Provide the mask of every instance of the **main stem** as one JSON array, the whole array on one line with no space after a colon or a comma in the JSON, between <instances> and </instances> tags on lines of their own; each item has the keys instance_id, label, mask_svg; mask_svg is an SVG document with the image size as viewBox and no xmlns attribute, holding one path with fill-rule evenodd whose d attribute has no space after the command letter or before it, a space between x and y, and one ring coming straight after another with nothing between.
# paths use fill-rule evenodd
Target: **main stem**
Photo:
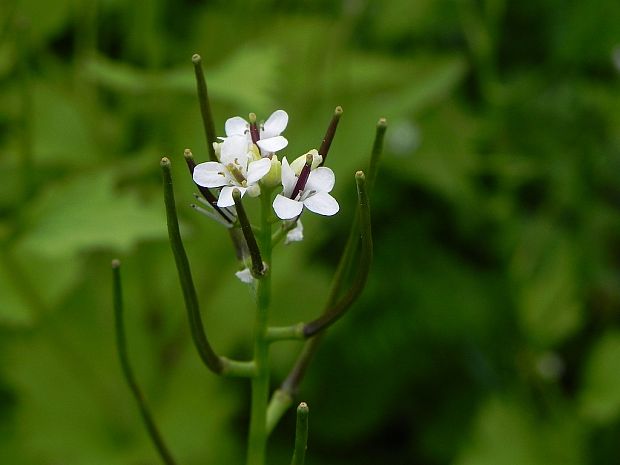
<instances>
[{"instance_id":1,"label":"main stem","mask_svg":"<svg viewBox=\"0 0 620 465\"><path fill-rule=\"evenodd\" d=\"M264 188L261 197L261 219L260 242L262 257L266 267L264 275L258 279L257 290L257 307L255 327L254 358L256 369L256 376L252 379L251 410L250 427L248 445L247 465L264 465L266 456L266 443L267 439L266 418L267 405L269 394L269 343L267 335L271 285L271 224L270 220L271 210L271 190Z\"/></svg>"}]
</instances>

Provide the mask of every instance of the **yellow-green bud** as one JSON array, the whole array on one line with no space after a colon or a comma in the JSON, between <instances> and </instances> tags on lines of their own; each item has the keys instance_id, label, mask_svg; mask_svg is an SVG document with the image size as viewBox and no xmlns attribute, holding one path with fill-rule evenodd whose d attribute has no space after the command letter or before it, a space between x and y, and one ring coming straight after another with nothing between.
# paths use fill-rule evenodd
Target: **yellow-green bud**
<instances>
[{"instance_id":1,"label":"yellow-green bud","mask_svg":"<svg viewBox=\"0 0 620 465\"><path fill-rule=\"evenodd\" d=\"M213 146L216 157L219 161L221 158L221 149L222 143L214 142L213 142Z\"/></svg>"},{"instance_id":2,"label":"yellow-green bud","mask_svg":"<svg viewBox=\"0 0 620 465\"><path fill-rule=\"evenodd\" d=\"M261 183L268 187L272 188L281 185L281 163L278 159L276 155L274 154L271 159L271 167L269 172L261 179Z\"/></svg>"},{"instance_id":3,"label":"yellow-green bud","mask_svg":"<svg viewBox=\"0 0 620 465\"><path fill-rule=\"evenodd\" d=\"M312 155L313 161L312 160L311 170L315 169L320 165L322 161L322 157L315 148L297 158L290 164L291 168L298 177L306 162L308 155Z\"/></svg>"},{"instance_id":4,"label":"yellow-green bud","mask_svg":"<svg viewBox=\"0 0 620 465\"><path fill-rule=\"evenodd\" d=\"M260 151L256 144L252 144L250 149L250 153L252 158L252 161L256 161L262 159Z\"/></svg>"}]
</instances>

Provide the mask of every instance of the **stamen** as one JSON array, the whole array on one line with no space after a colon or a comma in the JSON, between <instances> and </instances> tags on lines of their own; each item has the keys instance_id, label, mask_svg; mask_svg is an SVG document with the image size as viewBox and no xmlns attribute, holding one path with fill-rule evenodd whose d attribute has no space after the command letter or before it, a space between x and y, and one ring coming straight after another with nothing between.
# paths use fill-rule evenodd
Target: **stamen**
<instances>
[{"instance_id":1,"label":"stamen","mask_svg":"<svg viewBox=\"0 0 620 465\"><path fill-rule=\"evenodd\" d=\"M217 200L212 192L208 188L195 184L203 196L213 208L224 220L230 224L234 223L234 217L227 209L223 209L217 206ZM184 149L184 157L189 171L192 176L194 171L196 164L193 158L193 155L190 149Z\"/></svg>"},{"instance_id":2,"label":"stamen","mask_svg":"<svg viewBox=\"0 0 620 465\"><path fill-rule=\"evenodd\" d=\"M309 153L306 156L306 162L300 173L299 177L290 197L291 199L295 199L299 193L299 192L303 190L307 182L310 173L313 160L313 155Z\"/></svg>"},{"instance_id":3,"label":"stamen","mask_svg":"<svg viewBox=\"0 0 620 465\"><path fill-rule=\"evenodd\" d=\"M194 204L190 204L190 207L205 216L209 218L214 220L223 225L227 228L232 228L232 223L225 220L221 216L217 214L213 211L210 211Z\"/></svg>"},{"instance_id":4,"label":"stamen","mask_svg":"<svg viewBox=\"0 0 620 465\"><path fill-rule=\"evenodd\" d=\"M219 207L215 206L205 199L198 194L197 193L193 193L194 198L204 206L217 212L221 214L223 213L226 215L225 219L233 224L236 217L236 212L234 206L228 207Z\"/></svg>"},{"instance_id":5,"label":"stamen","mask_svg":"<svg viewBox=\"0 0 620 465\"><path fill-rule=\"evenodd\" d=\"M228 163L227 167L230 173L235 179L238 183L243 185L243 183L247 181L239 169L239 168L232 163Z\"/></svg>"}]
</instances>

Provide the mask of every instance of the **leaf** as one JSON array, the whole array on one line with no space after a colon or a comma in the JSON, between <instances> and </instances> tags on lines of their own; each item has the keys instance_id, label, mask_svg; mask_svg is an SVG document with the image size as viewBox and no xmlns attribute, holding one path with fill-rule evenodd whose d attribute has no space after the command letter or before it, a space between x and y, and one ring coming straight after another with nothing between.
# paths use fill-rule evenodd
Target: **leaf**
<instances>
[{"instance_id":1,"label":"leaf","mask_svg":"<svg viewBox=\"0 0 620 465\"><path fill-rule=\"evenodd\" d=\"M32 225L20 245L25 250L47 257L71 257L80 251L105 248L126 251L141 240L165 237L165 222L160 205L154 202L142 204L134 196L127 194L120 195L115 192L113 178L109 172L96 175L81 176L68 182L53 186L44 193L29 214L32 219Z\"/></svg>"},{"instance_id":2,"label":"leaf","mask_svg":"<svg viewBox=\"0 0 620 465\"><path fill-rule=\"evenodd\" d=\"M392 171L398 177L406 177L408 181L424 186L454 204L480 208L473 179L480 169L480 159L474 152L474 135L478 128L469 116L460 108L450 103L438 107L431 113L420 117L419 129L416 137L422 140L416 152L397 150L402 138L399 130L388 132L386 138L387 146L392 152L387 154L383 169ZM407 120L395 121L396 129L400 126L414 131L418 128ZM452 131L449 138L441 135L457 126L459 131ZM395 139L401 137L400 141Z\"/></svg>"},{"instance_id":3,"label":"leaf","mask_svg":"<svg viewBox=\"0 0 620 465\"><path fill-rule=\"evenodd\" d=\"M72 165L92 163L94 143L88 129L86 115L83 106L69 94L57 87L53 87L46 83L37 83L33 88L33 100L32 123L33 133L32 137L34 158L39 162L43 161L56 165L60 162L71 162Z\"/></svg>"},{"instance_id":4,"label":"leaf","mask_svg":"<svg viewBox=\"0 0 620 465\"><path fill-rule=\"evenodd\" d=\"M537 418L529 408L521 402L511 400L493 399L483 405L476 420L472 437L455 463L457 465L553 465L582 464L585 450L582 431L578 422L568 414L559 414L543 421Z\"/></svg>"},{"instance_id":5,"label":"leaf","mask_svg":"<svg viewBox=\"0 0 620 465\"><path fill-rule=\"evenodd\" d=\"M406 111L410 113L417 113L424 109L429 107L447 96L464 79L467 68L465 60L459 56L434 56L430 57L418 57L408 73L407 86L390 96L381 96L385 106L384 112L389 115L402 113Z\"/></svg>"},{"instance_id":6,"label":"leaf","mask_svg":"<svg viewBox=\"0 0 620 465\"><path fill-rule=\"evenodd\" d=\"M205 64L208 85L211 98L228 100L241 107L252 108L259 112L268 109L272 103L271 95L277 87L277 70L280 60L280 54L277 48L253 46L240 49L226 61L214 69ZM146 94L154 94L164 91L194 95L197 90L190 61L186 66L161 72L149 72L130 65L113 61L100 56L87 63L86 72L90 78L107 87L117 91L139 95ZM247 85L248 78L252 81L252 85Z\"/></svg>"},{"instance_id":7,"label":"leaf","mask_svg":"<svg viewBox=\"0 0 620 465\"><path fill-rule=\"evenodd\" d=\"M572 243L551 225L540 224L533 227L523 235L523 241L513 257L512 270L518 290L517 303L520 323L530 338L536 343L545 347L556 345L579 330L583 323L583 303L579 285L578 268L578 255Z\"/></svg>"},{"instance_id":8,"label":"leaf","mask_svg":"<svg viewBox=\"0 0 620 465\"><path fill-rule=\"evenodd\" d=\"M620 331L611 331L596 342L590 353L585 369L584 382L579 398L582 414L589 420L601 424L608 424L616 420L620 415Z\"/></svg>"},{"instance_id":9,"label":"leaf","mask_svg":"<svg viewBox=\"0 0 620 465\"><path fill-rule=\"evenodd\" d=\"M4 260L0 262L0 325L13 327L29 325L33 319L33 312L24 295L20 293L15 284L13 275Z\"/></svg>"},{"instance_id":10,"label":"leaf","mask_svg":"<svg viewBox=\"0 0 620 465\"><path fill-rule=\"evenodd\" d=\"M58 0L53 2L49 2L38 0L22 0L14 2L17 7L15 13L16 17L23 25L25 31L23 32L27 37L29 42L34 43L42 42L60 31L70 18L72 4L71 0ZM10 8L5 4L3 9L7 10Z\"/></svg>"},{"instance_id":11,"label":"leaf","mask_svg":"<svg viewBox=\"0 0 620 465\"><path fill-rule=\"evenodd\" d=\"M16 247L12 252L7 252L0 263L0 325L12 327L33 325L41 315L60 304L67 294L76 284L80 277L83 263L76 258L69 259L62 257L44 257Z\"/></svg>"}]
</instances>

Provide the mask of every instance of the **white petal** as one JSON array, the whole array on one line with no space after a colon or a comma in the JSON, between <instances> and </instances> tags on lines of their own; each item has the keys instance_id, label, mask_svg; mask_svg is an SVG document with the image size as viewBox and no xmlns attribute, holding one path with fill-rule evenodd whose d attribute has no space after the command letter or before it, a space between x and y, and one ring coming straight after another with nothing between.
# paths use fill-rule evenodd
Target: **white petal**
<instances>
[{"instance_id":1,"label":"white petal","mask_svg":"<svg viewBox=\"0 0 620 465\"><path fill-rule=\"evenodd\" d=\"M282 195L286 196L290 196L297 182L297 178L295 174L288 163L288 162L285 156L282 161L281 172L282 181L283 189Z\"/></svg>"},{"instance_id":2,"label":"white petal","mask_svg":"<svg viewBox=\"0 0 620 465\"><path fill-rule=\"evenodd\" d=\"M194 170L193 175L193 179L195 183L201 186L211 188L224 186L228 184L227 179L222 173L225 171L224 167L221 163L215 162L205 162L197 165Z\"/></svg>"},{"instance_id":3,"label":"white petal","mask_svg":"<svg viewBox=\"0 0 620 465\"><path fill-rule=\"evenodd\" d=\"M236 159L243 168L247 167L248 152L249 148L248 137L236 135L227 138L222 144L221 149L221 154L220 158L223 164L234 163Z\"/></svg>"},{"instance_id":4,"label":"white petal","mask_svg":"<svg viewBox=\"0 0 620 465\"><path fill-rule=\"evenodd\" d=\"M294 242L298 242L303 240L303 226L301 222L301 220L298 220L295 227L290 231L287 233L284 244L288 244Z\"/></svg>"},{"instance_id":5,"label":"white petal","mask_svg":"<svg viewBox=\"0 0 620 465\"><path fill-rule=\"evenodd\" d=\"M265 122L263 126L264 133L266 138L280 135L285 129L288 123L288 114L283 110L275 110Z\"/></svg>"},{"instance_id":6,"label":"white petal","mask_svg":"<svg viewBox=\"0 0 620 465\"><path fill-rule=\"evenodd\" d=\"M265 139L261 139L257 141L257 145L263 150L270 153L278 151L286 147L288 143L287 139L282 136L276 136Z\"/></svg>"},{"instance_id":7,"label":"white petal","mask_svg":"<svg viewBox=\"0 0 620 465\"><path fill-rule=\"evenodd\" d=\"M244 135L247 130L249 130L249 123L244 119L238 116L227 119L225 123L225 131L227 136L240 135Z\"/></svg>"},{"instance_id":8,"label":"white petal","mask_svg":"<svg viewBox=\"0 0 620 465\"><path fill-rule=\"evenodd\" d=\"M303 208L303 203L298 201L293 200L278 194L274 200L273 205L274 210L276 214L279 218L284 220L289 219L295 218L302 212Z\"/></svg>"},{"instance_id":9,"label":"white petal","mask_svg":"<svg viewBox=\"0 0 620 465\"><path fill-rule=\"evenodd\" d=\"M243 187L231 186L227 186L222 188L217 203L218 207L228 207L234 205L234 201L232 195L234 189L239 189L242 198L245 193L247 189Z\"/></svg>"},{"instance_id":10,"label":"white petal","mask_svg":"<svg viewBox=\"0 0 620 465\"><path fill-rule=\"evenodd\" d=\"M309 197L303 202L306 207L311 211L318 214L322 215L329 216L336 214L339 210L339 206L337 202L330 194L324 192L320 192L316 194Z\"/></svg>"},{"instance_id":11,"label":"white petal","mask_svg":"<svg viewBox=\"0 0 620 465\"><path fill-rule=\"evenodd\" d=\"M269 172L271 168L271 160L268 158L262 158L262 159L255 161L249 163L247 173L247 184L253 184L257 182Z\"/></svg>"},{"instance_id":12,"label":"white petal","mask_svg":"<svg viewBox=\"0 0 620 465\"><path fill-rule=\"evenodd\" d=\"M326 192L330 192L333 188L335 183L335 175L331 169L327 167L318 167L318 168L310 172L308 180L304 189L306 191Z\"/></svg>"},{"instance_id":13,"label":"white petal","mask_svg":"<svg viewBox=\"0 0 620 465\"><path fill-rule=\"evenodd\" d=\"M235 276L244 283L249 284L253 283L253 277L249 269L250 268L244 268L244 269L235 273Z\"/></svg>"}]
</instances>

